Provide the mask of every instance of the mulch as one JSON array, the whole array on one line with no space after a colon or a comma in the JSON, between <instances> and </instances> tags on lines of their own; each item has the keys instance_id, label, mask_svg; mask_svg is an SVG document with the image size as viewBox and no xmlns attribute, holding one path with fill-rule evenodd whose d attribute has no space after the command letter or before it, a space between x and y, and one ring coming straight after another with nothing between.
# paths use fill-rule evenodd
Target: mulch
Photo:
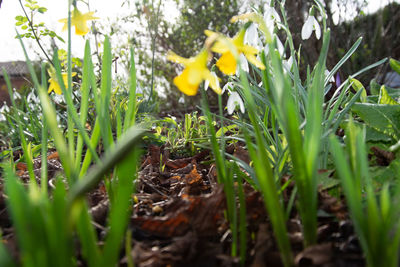
<instances>
[{"instance_id":1,"label":"mulch","mask_svg":"<svg viewBox=\"0 0 400 267\"><path fill-rule=\"evenodd\" d=\"M120 266L126 266L130 256L137 267L155 266L236 266L240 266L239 257L231 257L232 234L225 214L226 204L223 186L217 183L216 166L212 164L210 151L205 150L193 156L184 158L174 158L166 147L151 145L142 160L136 183L136 192L132 197L132 212L128 227L131 234L132 251L128 255L121 249ZM296 266L365 266L365 261L351 222L344 201L331 196L328 191L320 189L318 193L319 202L318 221L318 241L316 245L304 249L300 218L295 208L291 212L287 224ZM247 249L245 266L282 266L279 254L262 197L251 185L244 181L244 187L247 216ZM98 233L101 242L107 234L106 220L109 208L109 202L104 184L100 183L97 188L88 194L88 201L94 225ZM12 225L7 213L5 201L6 197L1 186L0 205L0 225L5 243L14 257L18 258L18 249ZM62 168L56 153L50 150L48 158L49 177L53 178ZM240 144L227 147L227 152L239 156L245 161L249 160L246 150ZM28 181L26 165L19 163L16 171L23 183ZM283 194L284 201L288 202L293 185L291 182ZM40 176L40 157L34 160L35 175ZM86 266L85 262L77 251L80 266ZM283 182L290 181L290 177L283 177ZM49 188L53 188L50 179Z\"/></svg>"}]
</instances>

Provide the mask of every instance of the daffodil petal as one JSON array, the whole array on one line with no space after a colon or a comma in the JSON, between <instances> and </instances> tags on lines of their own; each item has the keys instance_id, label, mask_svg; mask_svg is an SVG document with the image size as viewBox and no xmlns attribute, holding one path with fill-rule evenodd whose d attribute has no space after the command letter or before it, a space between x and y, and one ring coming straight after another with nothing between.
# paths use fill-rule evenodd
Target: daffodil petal
<instances>
[{"instance_id":1,"label":"daffodil petal","mask_svg":"<svg viewBox=\"0 0 400 267\"><path fill-rule=\"evenodd\" d=\"M260 61L252 54L245 54L246 57L249 62L258 68L262 70L266 69L265 68L264 64Z\"/></svg>"},{"instance_id":2,"label":"daffodil petal","mask_svg":"<svg viewBox=\"0 0 400 267\"><path fill-rule=\"evenodd\" d=\"M238 48L239 49L239 53L240 52L251 54L256 54L258 53L258 49L255 48L255 47L247 45L244 45Z\"/></svg>"},{"instance_id":3,"label":"daffodil petal","mask_svg":"<svg viewBox=\"0 0 400 267\"><path fill-rule=\"evenodd\" d=\"M229 47L223 42L222 41L218 41L212 46L211 50L214 52L221 54L225 53L229 51Z\"/></svg>"},{"instance_id":4,"label":"daffodil petal","mask_svg":"<svg viewBox=\"0 0 400 267\"><path fill-rule=\"evenodd\" d=\"M48 89L48 93L51 93L53 91L57 94L61 95L62 92L60 87L56 80L52 78L49 79L50 84Z\"/></svg>"},{"instance_id":5,"label":"daffodil petal","mask_svg":"<svg viewBox=\"0 0 400 267\"><path fill-rule=\"evenodd\" d=\"M170 51L169 50L167 57L167 59L176 63L183 64L184 66L188 65L189 61L189 59L185 58L182 57L175 54L174 52Z\"/></svg>"},{"instance_id":6,"label":"daffodil petal","mask_svg":"<svg viewBox=\"0 0 400 267\"><path fill-rule=\"evenodd\" d=\"M204 30L205 35L207 35L209 37L213 35L213 34L217 34L217 33L210 30L206 30L208 29Z\"/></svg>"},{"instance_id":7,"label":"daffodil petal","mask_svg":"<svg viewBox=\"0 0 400 267\"><path fill-rule=\"evenodd\" d=\"M223 54L222 55L216 63L217 67L225 74L229 75L233 75L235 72L237 63L235 58L231 52L227 52Z\"/></svg>"},{"instance_id":8,"label":"daffodil petal","mask_svg":"<svg viewBox=\"0 0 400 267\"><path fill-rule=\"evenodd\" d=\"M90 12L83 14L77 9L76 8L72 11L71 20L71 25L76 27L75 28L75 33L78 35L85 35L89 32L89 28L87 25L87 21L92 20L98 19L100 18L96 17L93 16L94 12ZM68 19L64 18L65 19L60 19L59 22L64 23L63 30L62 28L63 31L67 29L68 21Z\"/></svg>"}]
</instances>

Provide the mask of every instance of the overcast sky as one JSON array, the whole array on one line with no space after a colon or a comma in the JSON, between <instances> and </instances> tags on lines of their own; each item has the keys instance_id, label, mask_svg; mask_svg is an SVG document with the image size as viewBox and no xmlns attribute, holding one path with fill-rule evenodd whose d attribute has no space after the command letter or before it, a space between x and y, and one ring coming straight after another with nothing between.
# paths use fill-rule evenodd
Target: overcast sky
<instances>
[{"instance_id":1,"label":"overcast sky","mask_svg":"<svg viewBox=\"0 0 400 267\"><path fill-rule=\"evenodd\" d=\"M23 13L18 0L3 0L0 10L0 62L18 60L25 60L19 43L15 38L15 16L24 14ZM58 22L59 19L67 17L67 0L38 0L39 4L48 8L45 16L37 15L37 21L43 21L50 29L55 31L67 41L66 32L61 32L62 24ZM96 15L102 19L106 19L108 17L114 17L129 13L131 11L127 6L121 7L123 0L97 0L93 1L90 1L91 11L96 11ZM73 35L73 54L77 56L81 56L83 51L84 43L84 38ZM370 0L369 12L372 12L383 6L391 0ZM39 51L36 43L31 42L28 45L28 50L31 51L35 50ZM169 13L176 15L176 11L173 9L167 9ZM83 12L87 12L87 7L82 5L81 10ZM29 49L29 45L33 47ZM34 56L32 52L30 56Z\"/></svg>"}]
</instances>

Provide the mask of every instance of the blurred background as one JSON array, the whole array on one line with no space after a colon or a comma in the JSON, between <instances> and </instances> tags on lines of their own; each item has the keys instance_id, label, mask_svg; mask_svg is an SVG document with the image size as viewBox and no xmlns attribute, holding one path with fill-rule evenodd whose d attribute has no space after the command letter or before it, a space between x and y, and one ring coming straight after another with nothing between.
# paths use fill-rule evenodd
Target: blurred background
<instances>
[{"instance_id":1,"label":"blurred background","mask_svg":"<svg viewBox=\"0 0 400 267\"><path fill-rule=\"evenodd\" d=\"M171 50L184 57L194 56L200 49L205 39L204 30L208 29L232 36L237 32L239 25L229 23L231 16L254 10L263 10L266 1L236 0L210 0L206 1L192 0L138 0L134 1L124 0L113 1L98 0L94 1L78 1L78 6L82 12L93 11L100 19L93 22L93 30L83 38L74 36L72 49L77 69L79 69L79 61L83 54L85 39L90 40L95 58L100 59L102 48L101 44L105 35L109 35L112 42L114 62L114 74L119 87L123 89L127 89L127 81L126 77L130 47L134 47L140 93L153 100L153 109L157 112L169 111L172 107L182 113L190 111L200 98L186 98L172 83L173 78L181 71L180 67L166 60L166 53ZM326 68L331 69L342 57L361 35L363 40L359 48L340 70L339 75L342 80L361 69L385 57L400 59L400 1L354 0L325 0L325 6L328 16L328 26L331 30L331 46ZM58 20L67 16L67 1L41 0L36 1L18 0L3 0L0 9L1 38L0 39L0 68L4 67L13 79L13 86L20 90L30 86L22 50L15 36L15 28L21 33L30 31L16 24L15 17L27 13L35 24L44 23L44 27L37 30L54 31L62 39L67 40L66 33L61 31L62 25ZM296 49L301 48L300 69L305 71L308 65L313 66L317 59L322 41L316 39L314 34L309 40L301 40L301 28L314 1L304 0L286 0L285 5L289 26L294 38ZM46 53L44 53L33 38L23 38L29 49L29 55L36 63L47 59L46 55L52 57L54 47L66 51L66 43L50 34L40 36L40 42ZM378 83L389 82L396 84L398 78L392 76L386 63L359 76L359 80L367 87L370 81L375 78ZM35 2L39 5L47 8L46 12L32 12L23 5L27 3ZM7 100L6 89L2 75L0 73L0 105ZM283 44L286 37L281 30L278 34ZM280 15L278 5L274 6Z\"/></svg>"}]
</instances>

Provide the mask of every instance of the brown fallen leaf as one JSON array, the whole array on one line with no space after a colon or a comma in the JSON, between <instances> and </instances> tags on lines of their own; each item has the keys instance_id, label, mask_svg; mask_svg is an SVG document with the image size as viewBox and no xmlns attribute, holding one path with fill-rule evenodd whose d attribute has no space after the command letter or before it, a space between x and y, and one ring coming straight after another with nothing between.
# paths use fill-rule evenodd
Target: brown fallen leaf
<instances>
[{"instance_id":1,"label":"brown fallen leaf","mask_svg":"<svg viewBox=\"0 0 400 267\"><path fill-rule=\"evenodd\" d=\"M165 216L161 217L137 216L131 219L132 224L141 230L155 236L166 237L181 236L185 234L190 230L194 231L200 236L206 236L218 234L218 227L224 219L223 213L225 206L225 195L221 186L211 194L199 196L191 196L184 198L172 198L169 205L163 206Z\"/></svg>"},{"instance_id":2,"label":"brown fallen leaf","mask_svg":"<svg viewBox=\"0 0 400 267\"><path fill-rule=\"evenodd\" d=\"M387 166L395 159L395 155L393 152L387 151L376 146L373 146L370 148L376 157L376 162L381 166Z\"/></svg>"}]
</instances>

